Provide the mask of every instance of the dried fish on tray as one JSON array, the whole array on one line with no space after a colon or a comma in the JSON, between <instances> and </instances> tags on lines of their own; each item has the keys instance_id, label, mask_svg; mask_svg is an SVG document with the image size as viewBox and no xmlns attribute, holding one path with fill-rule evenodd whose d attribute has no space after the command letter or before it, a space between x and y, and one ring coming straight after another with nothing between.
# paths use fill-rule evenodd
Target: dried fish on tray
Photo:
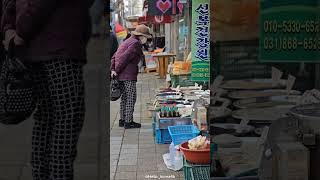
<instances>
[{"instance_id":1,"label":"dried fish on tray","mask_svg":"<svg viewBox=\"0 0 320 180\"><path fill-rule=\"evenodd\" d=\"M182 93L174 92L168 92L164 93L160 93L156 95L156 99L159 100L174 100L181 99L182 97Z\"/></svg>"},{"instance_id":2,"label":"dried fish on tray","mask_svg":"<svg viewBox=\"0 0 320 180\"><path fill-rule=\"evenodd\" d=\"M219 107L209 106L208 113L210 118L217 118L226 117L230 115L231 115L232 110L228 109L230 108L225 108Z\"/></svg>"},{"instance_id":3,"label":"dried fish on tray","mask_svg":"<svg viewBox=\"0 0 320 180\"><path fill-rule=\"evenodd\" d=\"M290 108L290 113L296 116L297 117L304 119L313 119L320 120L320 103L316 103L318 104L314 104L302 105L294 107L291 110Z\"/></svg>"},{"instance_id":4,"label":"dried fish on tray","mask_svg":"<svg viewBox=\"0 0 320 180\"><path fill-rule=\"evenodd\" d=\"M246 119L252 121L257 121L255 122L263 121L265 122L270 121L274 121L280 118L285 117L290 110L290 109L294 107L293 105L290 105L286 106L280 106L265 108L254 108L242 109L234 111L233 110L232 117L233 117L237 119Z\"/></svg>"},{"instance_id":5,"label":"dried fish on tray","mask_svg":"<svg viewBox=\"0 0 320 180\"><path fill-rule=\"evenodd\" d=\"M242 127L241 126L240 124L224 123L214 123L213 122L212 127L216 127L225 129L230 130L236 130L241 128L243 134L244 133L248 133L254 131L255 128L253 126L247 125L246 125Z\"/></svg>"},{"instance_id":6,"label":"dried fish on tray","mask_svg":"<svg viewBox=\"0 0 320 180\"><path fill-rule=\"evenodd\" d=\"M259 90L261 91L253 90L249 90L233 91L228 94L228 97L234 99L241 99L254 98L265 97L276 96L287 95L288 93L288 91L283 89L270 89L268 90ZM292 90L291 90L289 94L290 95L300 95L301 93L300 91Z\"/></svg>"},{"instance_id":7,"label":"dried fish on tray","mask_svg":"<svg viewBox=\"0 0 320 180\"><path fill-rule=\"evenodd\" d=\"M247 108L261 108L278 106L285 105L295 105L300 101L301 97L302 96L296 96L290 95L292 96L277 96L258 98L252 98L239 100L234 102L233 105L238 108L242 109Z\"/></svg>"},{"instance_id":8,"label":"dried fish on tray","mask_svg":"<svg viewBox=\"0 0 320 180\"><path fill-rule=\"evenodd\" d=\"M234 136L230 134L219 134L221 135L217 135L213 137L213 142L217 144L219 147L224 148L236 148L241 147L242 141L239 137Z\"/></svg>"},{"instance_id":9,"label":"dried fish on tray","mask_svg":"<svg viewBox=\"0 0 320 180\"><path fill-rule=\"evenodd\" d=\"M274 88L282 88L286 86L286 80L280 80L278 84L275 85L272 80L273 79L247 79L245 80L231 80L223 82L220 88L234 90L258 90Z\"/></svg>"}]
</instances>

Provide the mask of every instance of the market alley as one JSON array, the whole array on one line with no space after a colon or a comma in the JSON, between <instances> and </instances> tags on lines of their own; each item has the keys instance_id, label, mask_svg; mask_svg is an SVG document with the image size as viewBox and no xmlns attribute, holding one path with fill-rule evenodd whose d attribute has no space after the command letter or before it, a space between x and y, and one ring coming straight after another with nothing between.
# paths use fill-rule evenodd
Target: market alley
<instances>
[{"instance_id":1,"label":"market alley","mask_svg":"<svg viewBox=\"0 0 320 180\"><path fill-rule=\"evenodd\" d=\"M143 73L138 75L137 90L137 102L135 107L134 120L135 121L142 124L141 129L133 129L125 130L118 126L119 114L119 101L115 102L111 102L110 107L110 126L111 130L110 155L111 153L110 162L111 169L110 176L110 180L136 180L151 179L155 177L163 177L160 179L183 179L183 171L176 172L168 169L164 163L162 155L169 152L169 144L155 144L152 128L152 118L148 116L146 103L154 99L155 90L165 84L164 80L159 79L154 73Z\"/></svg>"}]
</instances>

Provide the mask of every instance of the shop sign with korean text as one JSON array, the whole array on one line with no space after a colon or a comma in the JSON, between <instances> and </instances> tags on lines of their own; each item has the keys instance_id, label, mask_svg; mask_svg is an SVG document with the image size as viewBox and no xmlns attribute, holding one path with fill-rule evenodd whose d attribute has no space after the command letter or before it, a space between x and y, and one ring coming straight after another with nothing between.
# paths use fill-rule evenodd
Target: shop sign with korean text
<instances>
[{"instance_id":1,"label":"shop sign with korean text","mask_svg":"<svg viewBox=\"0 0 320 180\"><path fill-rule=\"evenodd\" d=\"M208 82L210 78L210 0L197 0L192 2L192 40L191 44L192 56L192 72L191 76L193 81L203 81Z\"/></svg>"},{"instance_id":2,"label":"shop sign with korean text","mask_svg":"<svg viewBox=\"0 0 320 180\"><path fill-rule=\"evenodd\" d=\"M275 63L280 62L320 62L320 18L319 3L315 0L279 0L275 1L261 1L260 6L260 28L259 51L259 60L262 62L271 62Z\"/></svg>"}]
</instances>

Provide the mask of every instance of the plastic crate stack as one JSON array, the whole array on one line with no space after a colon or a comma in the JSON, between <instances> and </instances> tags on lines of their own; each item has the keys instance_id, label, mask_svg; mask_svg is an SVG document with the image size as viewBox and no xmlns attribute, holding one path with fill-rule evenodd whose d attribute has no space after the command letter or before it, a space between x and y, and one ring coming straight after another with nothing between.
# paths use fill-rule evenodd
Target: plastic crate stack
<instances>
[{"instance_id":1,"label":"plastic crate stack","mask_svg":"<svg viewBox=\"0 0 320 180\"><path fill-rule=\"evenodd\" d=\"M158 112L153 119L153 131L155 136L155 140L157 144L170 144L172 141L172 139L168 128L172 126L174 127L176 126L191 125L192 123L191 118L182 118L178 117L166 118L160 118Z\"/></svg>"}]
</instances>

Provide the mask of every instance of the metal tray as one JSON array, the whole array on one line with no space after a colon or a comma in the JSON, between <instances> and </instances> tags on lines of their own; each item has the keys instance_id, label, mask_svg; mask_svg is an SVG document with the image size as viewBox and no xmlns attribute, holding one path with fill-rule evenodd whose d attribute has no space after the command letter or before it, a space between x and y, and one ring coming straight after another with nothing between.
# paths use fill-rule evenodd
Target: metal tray
<instances>
[{"instance_id":1,"label":"metal tray","mask_svg":"<svg viewBox=\"0 0 320 180\"><path fill-rule=\"evenodd\" d=\"M260 91L254 90L247 90L237 91L233 91L228 94L228 97L234 99L241 99L254 98L265 97L276 96L287 95L287 91L283 89L270 89L268 90L264 90ZM291 92L290 90L290 95L301 95L301 93L300 91L292 90Z\"/></svg>"},{"instance_id":2,"label":"metal tray","mask_svg":"<svg viewBox=\"0 0 320 180\"><path fill-rule=\"evenodd\" d=\"M290 110L290 109L294 107L295 106L289 105L287 106L280 106L265 108L254 108L242 109L234 111L233 110L232 117L233 117L237 119L246 119L252 121L260 121L266 123L264 122L270 121L274 121L280 118L287 116L287 114Z\"/></svg>"},{"instance_id":3,"label":"metal tray","mask_svg":"<svg viewBox=\"0 0 320 180\"><path fill-rule=\"evenodd\" d=\"M293 96L274 96L270 97L252 98L239 100L234 102L233 105L238 108L242 109L247 108L261 108L278 106L285 105L296 105L299 101L301 97L302 96L295 96L291 95Z\"/></svg>"},{"instance_id":4,"label":"metal tray","mask_svg":"<svg viewBox=\"0 0 320 180\"><path fill-rule=\"evenodd\" d=\"M286 86L286 80L280 80L280 81L278 85L273 85L272 80L273 79L246 79L244 80L231 80L223 82L223 83L220 87L224 89L233 90L258 90L269 89L278 88L282 88Z\"/></svg>"},{"instance_id":5,"label":"metal tray","mask_svg":"<svg viewBox=\"0 0 320 180\"><path fill-rule=\"evenodd\" d=\"M316 120L320 120L320 104L310 104L308 105L302 105L294 107L291 110L290 108L290 113L295 116L302 119Z\"/></svg>"},{"instance_id":6,"label":"metal tray","mask_svg":"<svg viewBox=\"0 0 320 180\"><path fill-rule=\"evenodd\" d=\"M167 129L168 127L168 126L185 125L192 125L192 121L190 117L172 117L164 118L160 118L160 113L157 113L157 120L159 129Z\"/></svg>"}]
</instances>

